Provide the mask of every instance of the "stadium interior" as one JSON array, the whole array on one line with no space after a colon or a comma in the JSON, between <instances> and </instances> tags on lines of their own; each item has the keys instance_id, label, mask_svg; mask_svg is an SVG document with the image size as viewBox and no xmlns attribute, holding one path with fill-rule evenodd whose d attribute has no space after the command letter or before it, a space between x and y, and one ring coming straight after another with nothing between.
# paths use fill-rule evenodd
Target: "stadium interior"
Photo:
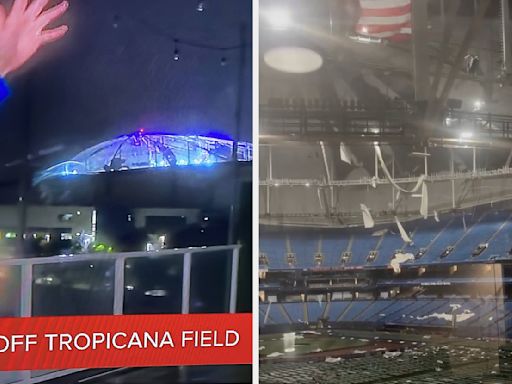
<instances>
[{"instance_id":1,"label":"stadium interior","mask_svg":"<svg viewBox=\"0 0 512 384\"><path fill-rule=\"evenodd\" d=\"M511 383L512 287L511 114L510 1L415 0L411 1L325 1L262 1L260 8L260 225L259 270L260 381L264 383Z\"/></svg>"}]
</instances>

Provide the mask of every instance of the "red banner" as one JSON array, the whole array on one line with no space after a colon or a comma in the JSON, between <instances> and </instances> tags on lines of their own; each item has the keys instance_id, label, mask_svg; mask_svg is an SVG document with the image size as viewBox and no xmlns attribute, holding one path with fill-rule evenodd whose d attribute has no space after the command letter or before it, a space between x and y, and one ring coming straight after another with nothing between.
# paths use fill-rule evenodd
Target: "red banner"
<instances>
[{"instance_id":1,"label":"red banner","mask_svg":"<svg viewBox=\"0 0 512 384\"><path fill-rule=\"evenodd\" d=\"M187 365L252 364L252 314L202 314L200 315L130 315L108 316L10 318L0 319L0 370L95 368Z\"/></svg>"}]
</instances>

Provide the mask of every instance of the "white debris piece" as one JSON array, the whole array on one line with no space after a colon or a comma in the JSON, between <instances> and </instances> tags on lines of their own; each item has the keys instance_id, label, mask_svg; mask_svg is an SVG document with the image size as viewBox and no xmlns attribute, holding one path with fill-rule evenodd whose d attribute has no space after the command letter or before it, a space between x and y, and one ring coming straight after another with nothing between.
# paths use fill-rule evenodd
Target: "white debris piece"
<instances>
[{"instance_id":1,"label":"white debris piece","mask_svg":"<svg viewBox=\"0 0 512 384\"><path fill-rule=\"evenodd\" d=\"M265 346L260 346L259 349L260 351L265 349Z\"/></svg>"},{"instance_id":2,"label":"white debris piece","mask_svg":"<svg viewBox=\"0 0 512 384\"><path fill-rule=\"evenodd\" d=\"M394 352L388 351L383 354L383 357L387 359L390 358L394 358L399 356L403 353L399 351Z\"/></svg>"},{"instance_id":3,"label":"white debris piece","mask_svg":"<svg viewBox=\"0 0 512 384\"><path fill-rule=\"evenodd\" d=\"M316 331L312 331L306 330L299 333L304 334L308 334L321 335L321 333Z\"/></svg>"},{"instance_id":4,"label":"white debris piece","mask_svg":"<svg viewBox=\"0 0 512 384\"><path fill-rule=\"evenodd\" d=\"M368 351L362 350L354 350L353 353L356 354L364 354Z\"/></svg>"},{"instance_id":5,"label":"white debris piece","mask_svg":"<svg viewBox=\"0 0 512 384\"><path fill-rule=\"evenodd\" d=\"M400 265L405 262L410 260L414 260L414 255L411 253L402 253L398 252L397 254L396 252L393 258L390 262L390 265L393 269L395 273L400 273L401 270Z\"/></svg>"},{"instance_id":6,"label":"white debris piece","mask_svg":"<svg viewBox=\"0 0 512 384\"><path fill-rule=\"evenodd\" d=\"M453 314L449 313L434 313L429 315L423 316L417 316L416 319L419 320L425 320L430 318L434 318L443 319L447 321L452 321L454 316ZM458 322L462 322L467 320L475 316L475 313L468 311L463 313L455 315L455 321Z\"/></svg>"},{"instance_id":7,"label":"white debris piece","mask_svg":"<svg viewBox=\"0 0 512 384\"><path fill-rule=\"evenodd\" d=\"M271 358L275 357L278 357L283 355L283 353L278 352L274 352L266 356Z\"/></svg>"},{"instance_id":8,"label":"white debris piece","mask_svg":"<svg viewBox=\"0 0 512 384\"><path fill-rule=\"evenodd\" d=\"M335 358L331 357L326 357L325 362L330 363L338 363L343 359L340 357Z\"/></svg>"}]
</instances>

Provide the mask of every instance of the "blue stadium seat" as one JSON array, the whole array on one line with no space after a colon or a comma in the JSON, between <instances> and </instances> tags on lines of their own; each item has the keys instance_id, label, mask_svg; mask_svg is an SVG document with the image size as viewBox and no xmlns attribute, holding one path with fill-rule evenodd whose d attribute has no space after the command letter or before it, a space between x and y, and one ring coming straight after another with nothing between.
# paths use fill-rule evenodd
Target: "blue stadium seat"
<instances>
[{"instance_id":1,"label":"blue stadium seat","mask_svg":"<svg viewBox=\"0 0 512 384\"><path fill-rule=\"evenodd\" d=\"M441 260L440 256L447 247L455 244L460 237L464 235L465 231L464 230L462 215L455 215L446 227L442 229L430 245L426 253L419 261L420 263L433 262L440 262ZM466 217L466 226L468 226L468 220Z\"/></svg>"},{"instance_id":2,"label":"blue stadium seat","mask_svg":"<svg viewBox=\"0 0 512 384\"><path fill-rule=\"evenodd\" d=\"M283 303L283 306L288 314L293 323L305 323L304 310L304 303L302 302L296 302L294 303Z\"/></svg>"},{"instance_id":3,"label":"blue stadium seat","mask_svg":"<svg viewBox=\"0 0 512 384\"><path fill-rule=\"evenodd\" d=\"M326 303L324 302L318 303L320 302L308 302L307 305L308 315L308 319L309 323L318 321L321 316L322 316L325 309Z\"/></svg>"},{"instance_id":4,"label":"blue stadium seat","mask_svg":"<svg viewBox=\"0 0 512 384\"><path fill-rule=\"evenodd\" d=\"M339 321L354 321L357 316L373 303L373 301L367 300L366 300L357 301L352 301L349 307L342 315L338 320Z\"/></svg>"},{"instance_id":5,"label":"blue stadium seat","mask_svg":"<svg viewBox=\"0 0 512 384\"><path fill-rule=\"evenodd\" d=\"M301 269L314 267L314 257L318 250L319 243L320 237L314 233L300 231L302 232L292 233L290 235L290 242L293 254L295 253L297 263L295 267Z\"/></svg>"},{"instance_id":6,"label":"blue stadium seat","mask_svg":"<svg viewBox=\"0 0 512 384\"><path fill-rule=\"evenodd\" d=\"M377 321L379 315L383 313L392 303L390 300L375 300L370 304L368 308L359 314L355 319L359 321L373 321ZM372 320L376 318L377 316L377 320Z\"/></svg>"},{"instance_id":7,"label":"blue stadium seat","mask_svg":"<svg viewBox=\"0 0 512 384\"><path fill-rule=\"evenodd\" d=\"M472 252L482 243L487 243L490 239L500 228L509 215L510 212L502 211L500 212L490 212L477 223L470 228L463 238L462 237L456 245L455 250L445 259L451 261L467 260L473 258ZM485 250L483 253L487 253Z\"/></svg>"},{"instance_id":8,"label":"blue stadium seat","mask_svg":"<svg viewBox=\"0 0 512 384\"><path fill-rule=\"evenodd\" d=\"M267 324L269 319L273 324L290 324L290 321L285 314L282 309L282 305L279 303L272 303L268 305L270 305L270 309L268 313L268 315Z\"/></svg>"},{"instance_id":9,"label":"blue stadium seat","mask_svg":"<svg viewBox=\"0 0 512 384\"><path fill-rule=\"evenodd\" d=\"M341 231L329 231L322 236L322 253L324 256L324 261L323 266L330 267L336 267L341 265L340 261L342 252L346 250L349 242L349 236L346 236L346 232Z\"/></svg>"},{"instance_id":10,"label":"blue stadium seat","mask_svg":"<svg viewBox=\"0 0 512 384\"><path fill-rule=\"evenodd\" d=\"M377 249L379 253L375 261L369 264L373 266L386 266L390 265L390 262L394 255L396 250L402 250L405 246L404 242L401 237L399 233L393 232L390 231L384 235L384 237L382 241Z\"/></svg>"},{"instance_id":11,"label":"blue stadium seat","mask_svg":"<svg viewBox=\"0 0 512 384\"><path fill-rule=\"evenodd\" d=\"M352 256L351 260L346 264L349 266L361 266L367 264L367 257L370 251L376 250L375 249L379 240L379 236L372 236L372 232L366 231L360 231L358 234L354 235L354 239L351 247Z\"/></svg>"},{"instance_id":12,"label":"blue stadium seat","mask_svg":"<svg viewBox=\"0 0 512 384\"><path fill-rule=\"evenodd\" d=\"M269 261L269 269L288 269L290 268L286 261L285 256L287 252L286 247L285 236L282 234L277 235L274 234L270 235L266 235L261 237L260 242L260 252L266 253L268 257Z\"/></svg>"},{"instance_id":13,"label":"blue stadium seat","mask_svg":"<svg viewBox=\"0 0 512 384\"><path fill-rule=\"evenodd\" d=\"M413 244L405 244L394 225L388 225L389 232L380 237L371 235L383 227L377 227L371 230L360 228L313 230L293 230L277 233L262 233L260 241L260 250L268 256L270 270L281 269L311 269L319 266L314 262L319 250L323 256L322 267L338 267L342 265L340 261L342 253L350 249L353 257L344 265L350 267L388 267L396 249L415 254L422 248L427 250L422 257L416 260L406 262L418 265L434 263L460 262L496 258L510 258L509 252L512 247L512 223L510 210L495 210L488 212L477 210L464 214L466 230L464 228L462 214L445 214L438 223L431 218L412 221L403 224L407 231L412 234ZM289 238L291 250L295 255L296 263L293 267L286 262L287 248L287 238ZM473 251L482 243L488 243L488 247L479 255L473 256ZM374 262L368 263L367 258L371 250L379 252ZM445 258L439 257L448 246L455 246L454 250Z\"/></svg>"},{"instance_id":14,"label":"blue stadium seat","mask_svg":"<svg viewBox=\"0 0 512 384\"><path fill-rule=\"evenodd\" d=\"M512 247L512 221L509 217L506 223L489 243L489 247L482 253L481 257L486 259L495 258L506 258L510 257L509 252Z\"/></svg>"},{"instance_id":15,"label":"blue stadium seat","mask_svg":"<svg viewBox=\"0 0 512 384\"><path fill-rule=\"evenodd\" d=\"M328 315L329 321L336 321L344 312L348 307L350 305L351 301L332 301L329 306L329 311L325 313L327 317Z\"/></svg>"}]
</instances>

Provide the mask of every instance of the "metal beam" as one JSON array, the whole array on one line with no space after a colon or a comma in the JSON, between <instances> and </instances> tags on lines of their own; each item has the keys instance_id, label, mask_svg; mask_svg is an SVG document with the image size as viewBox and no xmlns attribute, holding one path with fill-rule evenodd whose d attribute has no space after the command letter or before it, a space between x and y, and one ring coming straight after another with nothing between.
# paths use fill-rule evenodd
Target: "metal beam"
<instances>
[{"instance_id":1,"label":"metal beam","mask_svg":"<svg viewBox=\"0 0 512 384\"><path fill-rule=\"evenodd\" d=\"M428 30L427 26L428 20L427 8L428 4L428 0L414 0L412 3L412 27L413 71L413 75L415 95L415 101L423 101L428 99L429 87L429 78L427 75L429 72L429 62L428 47L427 43L428 39Z\"/></svg>"},{"instance_id":2,"label":"metal beam","mask_svg":"<svg viewBox=\"0 0 512 384\"><path fill-rule=\"evenodd\" d=\"M512 55L510 43L511 31L510 17L509 0L501 0L501 10L502 36L503 64L502 68L503 74L508 75L512 73Z\"/></svg>"},{"instance_id":3,"label":"metal beam","mask_svg":"<svg viewBox=\"0 0 512 384\"><path fill-rule=\"evenodd\" d=\"M452 67L447 78L439 98L438 107L434 116L439 112L438 108L444 105L447 100L456 78L456 76L462 66L464 57L466 54L474 37L481 29L483 19L491 3L491 0L483 0L479 9L479 12L474 16L456 56Z\"/></svg>"},{"instance_id":4,"label":"metal beam","mask_svg":"<svg viewBox=\"0 0 512 384\"><path fill-rule=\"evenodd\" d=\"M443 67L449 54L449 43L451 39L455 19L457 10L459 8L460 0L453 0L449 2L449 7L447 13L447 18L443 15L442 19L443 25L443 31L442 44L440 48L438 59L436 65L432 83L430 88L429 97L429 112L432 112L432 105L437 97L438 88L442 75ZM444 1L441 6L444 8ZM427 112L427 116L431 115Z\"/></svg>"}]
</instances>

